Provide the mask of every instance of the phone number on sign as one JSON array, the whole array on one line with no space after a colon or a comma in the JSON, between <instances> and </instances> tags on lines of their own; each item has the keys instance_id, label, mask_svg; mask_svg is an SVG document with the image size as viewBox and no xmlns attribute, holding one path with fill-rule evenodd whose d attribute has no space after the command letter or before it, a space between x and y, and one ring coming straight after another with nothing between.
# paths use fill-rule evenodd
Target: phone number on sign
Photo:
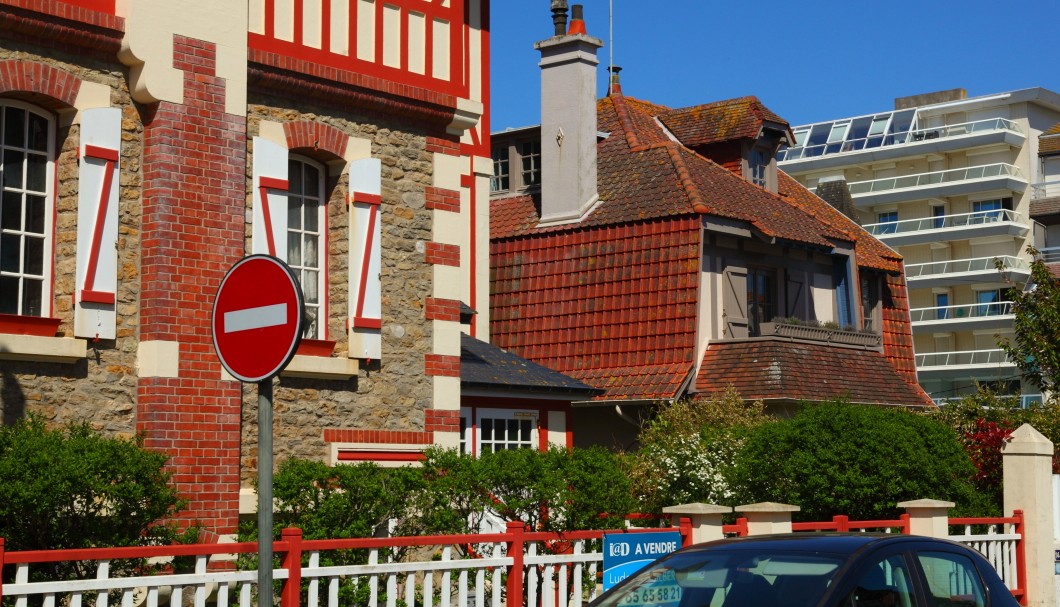
<instances>
[{"instance_id":1,"label":"phone number on sign","mask_svg":"<svg viewBox=\"0 0 1060 607\"><path fill-rule=\"evenodd\" d=\"M631 607L637 605L647 605L658 606L679 603L681 598L681 588L676 585L667 585L665 586L654 586L644 587L632 592L623 599L621 604L625 607Z\"/></svg>"}]
</instances>

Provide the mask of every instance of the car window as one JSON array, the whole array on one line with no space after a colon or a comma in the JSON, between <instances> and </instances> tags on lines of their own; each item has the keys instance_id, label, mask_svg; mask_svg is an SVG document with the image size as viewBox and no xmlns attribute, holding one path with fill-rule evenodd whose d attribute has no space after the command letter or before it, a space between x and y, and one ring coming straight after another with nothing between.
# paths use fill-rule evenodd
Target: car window
<instances>
[{"instance_id":1,"label":"car window","mask_svg":"<svg viewBox=\"0 0 1060 607\"><path fill-rule=\"evenodd\" d=\"M916 555L926 576L932 607L985 607L985 588L972 560L962 554L926 551Z\"/></svg>"},{"instance_id":2,"label":"car window","mask_svg":"<svg viewBox=\"0 0 1060 607\"><path fill-rule=\"evenodd\" d=\"M905 560L901 555L892 555L868 567L858 574L858 579L854 589L843 603L844 607L919 607L910 579L909 569Z\"/></svg>"}]
</instances>

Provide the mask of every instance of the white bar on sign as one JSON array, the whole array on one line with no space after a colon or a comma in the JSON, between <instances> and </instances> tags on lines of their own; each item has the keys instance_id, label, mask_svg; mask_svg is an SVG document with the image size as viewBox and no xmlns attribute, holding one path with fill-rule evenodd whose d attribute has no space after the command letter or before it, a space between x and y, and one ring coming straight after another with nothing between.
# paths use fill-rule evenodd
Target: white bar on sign
<instances>
[{"instance_id":1,"label":"white bar on sign","mask_svg":"<svg viewBox=\"0 0 1060 607\"><path fill-rule=\"evenodd\" d=\"M224 333L230 333L287 324L287 303L277 304L227 312L224 315Z\"/></svg>"}]
</instances>

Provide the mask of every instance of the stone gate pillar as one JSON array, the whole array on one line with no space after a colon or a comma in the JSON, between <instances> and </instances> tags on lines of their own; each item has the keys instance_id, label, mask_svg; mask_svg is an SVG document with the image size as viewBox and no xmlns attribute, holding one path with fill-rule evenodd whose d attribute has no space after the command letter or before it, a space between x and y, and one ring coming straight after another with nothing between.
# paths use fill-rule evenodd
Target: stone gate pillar
<instances>
[{"instance_id":1,"label":"stone gate pillar","mask_svg":"<svg viewBox=\"0 0 1060 607\"><path fill-rule=\"evenodd\" d=\"M1026 604L1030 607L1056 607L1056 590L1054 577L1052 465L1053 443L1027 423L1012 433L1010 440L1003 449L1004 514L1011 516L1014 510L1022 510L1024 514L1024 546L1026 558Z\"/></svg>"}]
</instances>

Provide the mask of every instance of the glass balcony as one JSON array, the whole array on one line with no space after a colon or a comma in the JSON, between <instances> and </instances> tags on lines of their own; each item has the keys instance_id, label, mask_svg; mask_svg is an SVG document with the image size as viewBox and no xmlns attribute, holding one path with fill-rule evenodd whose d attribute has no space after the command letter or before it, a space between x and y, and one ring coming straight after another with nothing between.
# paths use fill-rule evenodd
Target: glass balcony
<instances>
[{"instance_id":1,"label":"glass balcony","mask_svg":"<svg viewBox=\"0 0 1060 607\"><path fill-rule=\"evenodd\" d=\"M913 332L955 331L981 329L994 329L1011 328L1014 318L1010 301L921 308L910 309Z\"/></svg>"},{"instance_id":2,"label":"glass balcony","mask_svg":"<svg viewBox=\"0 0 1060 607\"><path fill-rule=\"evenodd\" d=\"M1000 235L1023 236L1030 229L1020 214L1006 209L993 210L872 224L864 225L865 229L890 246L901 246L934 242Z\"/></svg>"},{"instance_id":3,"label":"glass balcony","mask_svg":"<svg viewBox=\"0 0 1060 607\"><path fill-rule=\"evenodd\" d=\"M1024 259L1013 256L998 256L956 260L952 260L906 265L907 284L911 288L942 286L953 286L977 281L982 282L997 282L1007 279L1016 282L1025 282L1030 275L1029 263Z\"/></svg>"},{"instance_id":4,"label":"glass balcony","mask_svg":"<svg viewBox=\"0 0 1060 607\"><path fill-rule=\"evenodd\" d=\"M855 205L862 208L878 204L901 202L910 200L965 195L988 190L1005 189L1021 193L1029 184L1018 167L1009 164L997 163L964 168L886 178L850 183L849 189Z\"/></svg>"},{"instance_id":5,"label":"glass balcony","mask_svg":"<svg viewBox=\"0 0 1060 607\"><path fill-rule=\"evenodd\" d=\"M1060 247L1046 247L1038 250L1038 258L1048 264L1060 263Z\"/></svg>"},{"instance_id":6,"label":"glass balcony","mask_svg":"<svg viewBox=\"0 0 1060 607\"><path fill-rule=\"evenodd\" d=\"M780 149L777 159L784 171L790 173L859 162L875 162L925 154L940 154L952 150L1004 143L1017 147L1022 146L1026 136L1019 124L1003 118L995 118L946 126L906 130L894 127L899 124L892 119L887 132L876 132L871 128L858 128L859 121L863 119L852 119L795 127L796 140L802 144ZM907 128L913 125L907 121L902 124Z\"/></svg>"},{"instance_id":7,"label":"glass balcony","mask_svg":"<svg viewBox=\"0 0 1060 607\"><path fill-rule=\"evenodd\" d=\"M944 352L916 354L916 366L920 380L944 378L973 378L988 381L996 378L992 372L1000 371L1007 377L1016 372L1017 368L1008 358L1006 353L1000 349Z\"/></svg>"},{"instance_id":8,"label":"glass balcony","mask_svg":"<svg viewBox=\"0 0 1060 607\"><path fill-rule=\"evenodd\" d=\"M1044 402L1043 394L1025 394L1018 396L1000 396L999 398L1003 400L1014 399L1019 398L1019 407L1025 409L1034 404L1040 404ZM961 400L961 397L951 397L933 398L934 403L941 407L950 402L956 402Z\"/></svg>"}]
</instances>

